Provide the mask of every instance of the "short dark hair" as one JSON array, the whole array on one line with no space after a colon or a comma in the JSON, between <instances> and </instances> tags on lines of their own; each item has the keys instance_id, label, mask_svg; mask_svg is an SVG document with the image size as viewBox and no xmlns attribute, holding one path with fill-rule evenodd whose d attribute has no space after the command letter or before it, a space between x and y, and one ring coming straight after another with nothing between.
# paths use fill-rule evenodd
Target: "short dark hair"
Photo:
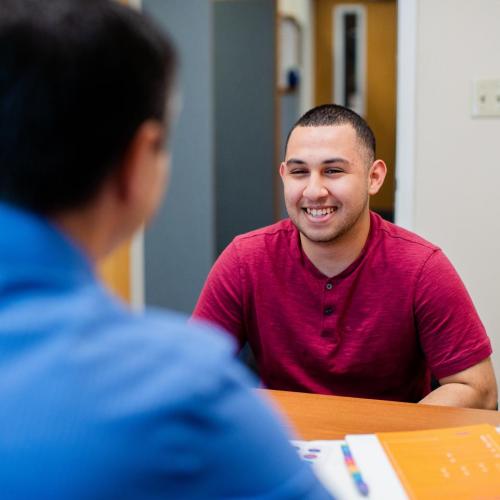
<instances>
[{"instance_id":1,"label":"short dark hair","mask_svg":"<svg viewBox=\"0 0 500 500\"><path fill-rule=\"evenodd\" d=\"M50 214L82 206L93 198L104 180L115 168L141 123L148 119L154 119L167 124L167 102L175 76L176 56L171 42L148 18L112 0L0 0L0 199L36 212Z\"/></svg>"},{"instance_id":2,"label":"short dark hair","mask_svg":"<svg viewBox=\"0 0 500 500\"><path fill-rule=\"evenodd\" d=\"M350 109L340 105L334 104L325 104L312 108L299 118L290 131L287 137L286 144L287 148L289 139L294 129L298 127L308 127L331 126L348 124L353 127L361 144L365 146L370 161L375 160L376 150L376 140L373 132L365 120L359 115Z\"/></svg>"}]
</instances>

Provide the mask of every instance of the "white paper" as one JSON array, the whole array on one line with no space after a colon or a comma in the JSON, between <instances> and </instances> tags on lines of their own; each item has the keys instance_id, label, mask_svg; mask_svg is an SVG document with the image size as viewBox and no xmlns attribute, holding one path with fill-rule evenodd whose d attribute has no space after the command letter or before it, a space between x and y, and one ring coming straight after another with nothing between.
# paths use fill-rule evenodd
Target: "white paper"
<instances>
[{"instance_id":1,"label":"white paper","mask_svg":"<svg viewBox=\"0 0 500 500\"><path fill-rule=\"evenodd\" d=\"M374 433L367 435L346 435L346 441L350 449L355 462L360 470L364 480L368 485L370 493L368 498L375 500L407 500L408 497L382 446Z\"/></svg>"},{"instance_id":2,"label":"white paper","mask_svg":"<svg viewBox=\"0 0 500 500\"><path fill-rule=\"evenodd\" d=\"M339 440L330 440L328 441L292 441L298 452L301 457L310 463L315 473L324 486L329 491L337 498L341 500L350 500L371 499L371 496L362 496L357 489L345 463L341 447L346 442Z\"/></svg>"}]
</instances>

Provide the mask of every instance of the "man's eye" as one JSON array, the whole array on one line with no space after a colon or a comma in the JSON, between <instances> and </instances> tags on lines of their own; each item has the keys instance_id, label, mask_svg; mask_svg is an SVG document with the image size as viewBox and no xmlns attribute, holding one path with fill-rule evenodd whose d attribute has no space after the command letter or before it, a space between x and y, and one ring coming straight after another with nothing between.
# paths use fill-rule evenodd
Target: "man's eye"
<instances>
[{"instance_id":1,"label":"man's eye","mask_svg":"<svg viewBox=\"0 0 500 500\"><path fill-rule=\"evenodd\" d=\"M325 173L329 175L341 173L344 172L340 169L336 168L330 168L325 170Z\"/></svg>"},{"instance_id":2,"label":"man's eye","mask_svg":"<svg viewBox=\"0 0 500 500\"><path fill-rule=\"evenodd\" d=\"M291 176L292 175L302 175L307 173L307 170L303 169L294 169L290 171Z\"/></svg>"}]
</instances>

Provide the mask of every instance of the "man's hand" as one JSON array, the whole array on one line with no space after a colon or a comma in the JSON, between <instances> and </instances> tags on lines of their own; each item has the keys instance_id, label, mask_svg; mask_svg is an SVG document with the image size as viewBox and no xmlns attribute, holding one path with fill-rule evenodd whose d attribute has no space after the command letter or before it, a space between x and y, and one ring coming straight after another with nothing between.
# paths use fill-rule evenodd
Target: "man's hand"
<instances>
[{"instance_id":1,"label":"man's hand","mask_svg":"<svg viewBox=\"0 0 500 500\"><path fill-rule=\"evenodd\" d=\"M433 391L420 401L419 403L435 405L489 409L496 409L498 400L497 386L491 360L492 359L488 358L465 370L439 380L441 386Z\"/></svg>"}]
</instances>

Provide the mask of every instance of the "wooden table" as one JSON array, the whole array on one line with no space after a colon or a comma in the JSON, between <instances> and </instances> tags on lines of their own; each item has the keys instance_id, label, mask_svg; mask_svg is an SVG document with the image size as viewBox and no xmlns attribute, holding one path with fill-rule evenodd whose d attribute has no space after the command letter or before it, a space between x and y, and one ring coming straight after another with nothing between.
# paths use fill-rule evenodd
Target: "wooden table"
<instances>
[{"instance_id":1,"label":"wooden table","mask_svg":"<svg viewBox=\"0 0 500 500\"><path fill-rule=\"evenodd\" d=\"M500 426L500 413L496 411L454 408L366 399L321 395L260 389L259 391L264 397L271 398L288 418L292 427L299 438L308 440L319 439L341 439L347 434L418 430L443 427L450 427L484 423Z\"/></svg>"}]
</instances>

